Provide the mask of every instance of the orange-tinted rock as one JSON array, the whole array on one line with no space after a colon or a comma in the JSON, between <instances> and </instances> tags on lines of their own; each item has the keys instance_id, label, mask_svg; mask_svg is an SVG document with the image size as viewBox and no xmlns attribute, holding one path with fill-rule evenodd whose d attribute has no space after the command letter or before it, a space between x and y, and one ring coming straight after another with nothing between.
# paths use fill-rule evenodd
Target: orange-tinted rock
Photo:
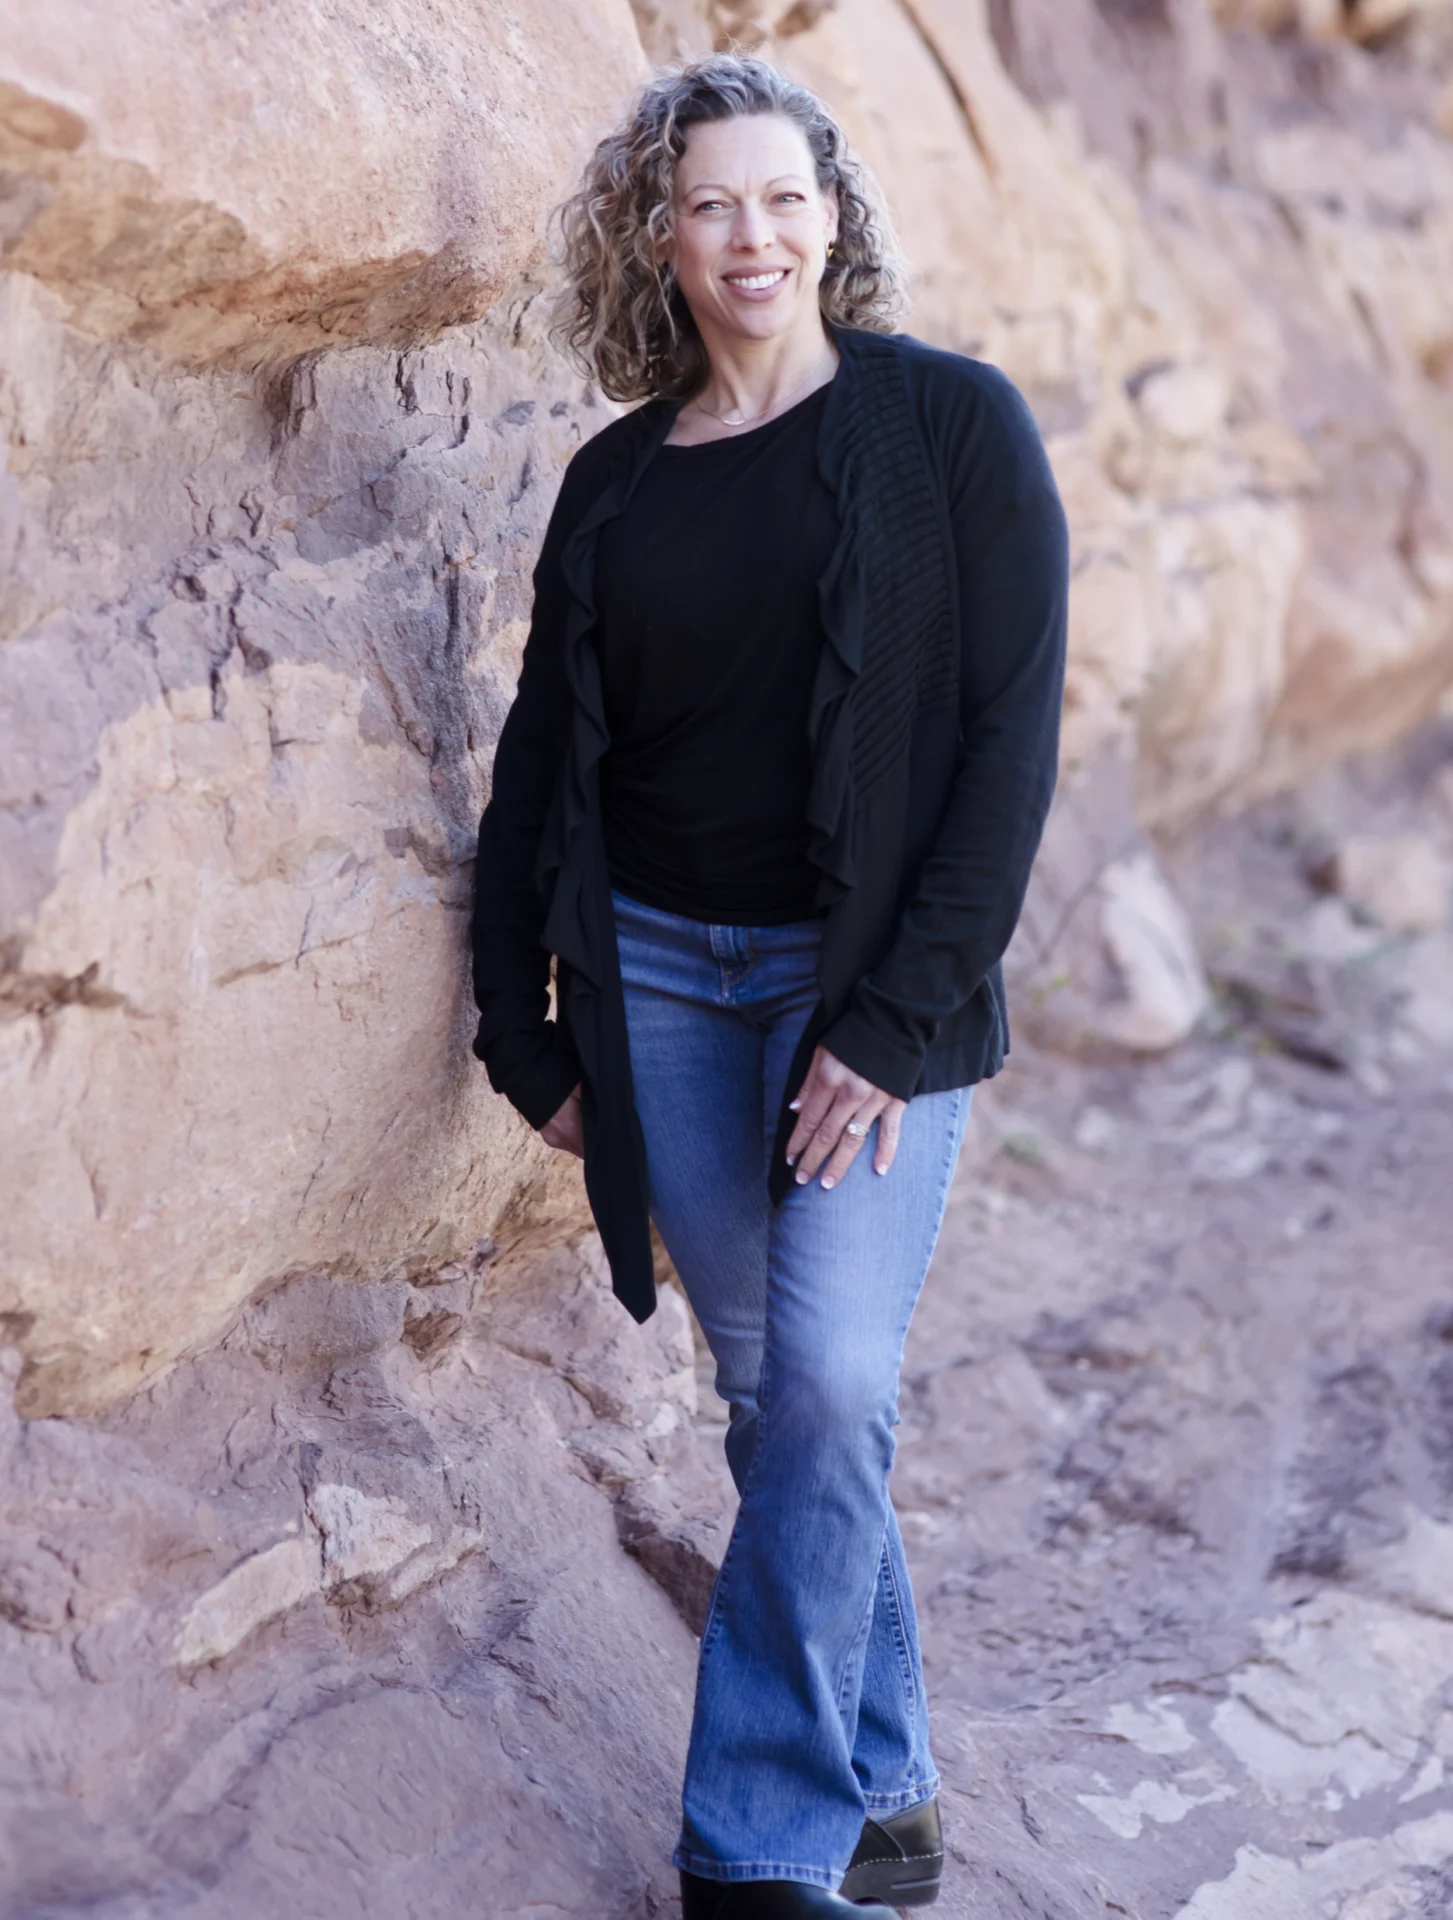
<instances>
[{"instance_id":1,"label":"orange-tinted rock","mask_svg":"<svg viewBox=\"0 0 1453 1920\"><path fill-rule=\"evenodd\" d=\"M408 341L482 316L541 251L543 219L597 124L617 111L644 67L626 0L554 0L524 16L454 0L424 8L399 0L361 7L234 8L220 21L206 9L130 0L99 31L95 11L78 0L57 0L44 10L10 6L0 47L0 151L26 181L7 240L6 264L56 289L70 318L88 334L142 340L189 359L258 358L355 339Z\"/></svg>"}]
</instances>

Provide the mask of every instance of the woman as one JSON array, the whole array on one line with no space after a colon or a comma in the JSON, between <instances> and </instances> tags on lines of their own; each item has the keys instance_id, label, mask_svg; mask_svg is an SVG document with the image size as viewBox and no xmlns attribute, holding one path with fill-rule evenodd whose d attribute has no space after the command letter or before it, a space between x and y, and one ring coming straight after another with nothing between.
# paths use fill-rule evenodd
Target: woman
<instances>
[{"instance_id":1,"label":"woman","mask_svg":"<svg viewBox=\"0 0 1453 1920\"><path fill-rule=\"evenodd\" d=\"M822 104L760 60L721 55L648 85L624 127L601 144L565 217L568 275L563 333L609 395L643 404L583 446L568 468L535 575L534 621L480 836L475 934L478 1051L492 1079L552 1146L579 1154L619 1297L642 1320L654 1307L649 1221L656 1221L716 1359L740 1510L704 1627L679 1853L685 1920L791 1920L933 1901L943 1858L913 1605L888 1489L903 1339L934 1244L974 1082L999 1070L1007 1043L999 960L1013 931L1054 783L1067 583L1065 524L1039 438L1021 398L990 368L890 333L896 277L864 177ZM556 957L558 1015L549 1020L549 956Z\"/></svg>"}]
</instances>

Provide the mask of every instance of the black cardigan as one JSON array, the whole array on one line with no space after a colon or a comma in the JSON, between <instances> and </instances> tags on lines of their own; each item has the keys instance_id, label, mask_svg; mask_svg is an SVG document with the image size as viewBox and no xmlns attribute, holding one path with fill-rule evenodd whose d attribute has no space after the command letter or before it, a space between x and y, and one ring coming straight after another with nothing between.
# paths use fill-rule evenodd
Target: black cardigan
<instances>
[{"instance_id":1,"label":"black cardigan","mask_svg":"<svg viewBox=\"0 0 1453 1920\"><path fill-rule=\"evenodd\" d=\"M1067 526L1040 437L1019 392L995 369L903 337L835 329L841 361L822 420L818 465L838 504L839 538L820 587L825 642L810 712L810 851L826 916L818 975L822 997L789 1076L770 1181L776 1202L789 1190L787 1108L819 1043L878 1087L899 1097L971 1084L1000 1070L1008 1042L1000 960L1013 933L1053 791L1062 698L1068 576ZM582 1083L586 1185L620 1299L639 1320L655 1307L644 1149L635 1109L600 809L598 763L608 744L593 627L597 530L623 507L674 421L679 403L653 402L615 421L576 453L566 472L535 573L535 607L516 700L502 730L478 846L473 979L481 1016L475 1046L493 1084L538 1129ZM549 1020L550 955L556 956L557 1020Z\"/></svg>"}]
</instances>

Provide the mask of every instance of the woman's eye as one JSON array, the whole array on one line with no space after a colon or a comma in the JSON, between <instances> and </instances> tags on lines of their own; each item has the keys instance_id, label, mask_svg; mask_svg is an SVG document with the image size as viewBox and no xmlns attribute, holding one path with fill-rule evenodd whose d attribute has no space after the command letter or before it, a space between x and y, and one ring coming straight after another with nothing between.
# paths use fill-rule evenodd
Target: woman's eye
<instances>
[{"instance_id":1,"label":"woman's eye","mask_svg":"<svg viewBox=\"0 0 1453 1920\"><path fill-rule=\"evenodd\" d=\"M726 204L719 200L713 200L696 204L692 211L698 214L718 210Z\"/></svg>"}]
</instances>

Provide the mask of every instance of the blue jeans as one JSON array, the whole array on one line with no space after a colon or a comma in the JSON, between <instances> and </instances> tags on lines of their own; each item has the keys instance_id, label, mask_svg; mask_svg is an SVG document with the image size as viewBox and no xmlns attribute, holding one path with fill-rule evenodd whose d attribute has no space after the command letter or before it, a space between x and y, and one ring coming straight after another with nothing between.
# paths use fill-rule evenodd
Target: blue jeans
<instances>
[{"instance_id":1,"label":"blue jeans","mask_svg":"<svg viewBox=\"0 0 1453 1920\"><path fill-rule=\"evenodd\" d=\"M936 1239L969 1108L968 1089L922 1096L908 1104L892 1171L874 1174L871 1137L836 1188L796 1187L778 1210L768 1200L767 1175L785 1077L817 998L818 922L750 929L698 923L614 896L637 1110L645 1133L653 1217L716 1359L718 1391L731 1407L726 1452L742 1501L703 1631L677 1866L716 1881L789 1880L835 1888L849 1863L865 1814L911 1807L936 1790L913 1604L899 1530L888 1498L903 1342Z\"/></svg>"}]
</instances>

